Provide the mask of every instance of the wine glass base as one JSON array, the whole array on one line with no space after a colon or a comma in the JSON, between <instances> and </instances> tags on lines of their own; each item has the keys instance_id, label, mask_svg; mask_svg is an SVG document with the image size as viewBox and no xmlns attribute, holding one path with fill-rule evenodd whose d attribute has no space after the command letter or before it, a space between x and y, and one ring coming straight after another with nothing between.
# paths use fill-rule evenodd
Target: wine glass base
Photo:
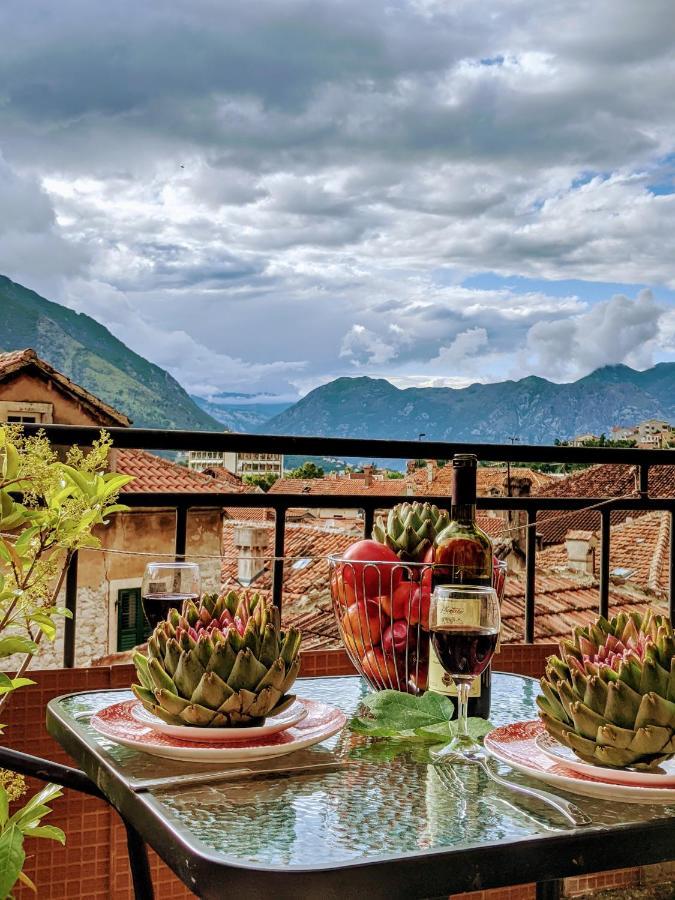
<instances>
[{"instance_id":1,"label":"wine glass base","mask_svg":"<svg viewBox=\"0 0 675 900\"><path fill-rule=\"evenodd\" d=\"M463 736L457 735L448 743L444 745L438 750L431 750L430 754L433 759L439 761L445 758L455 757L480 748L481 745L474 739L468 735Z\"/></svg>"}]
</instances>

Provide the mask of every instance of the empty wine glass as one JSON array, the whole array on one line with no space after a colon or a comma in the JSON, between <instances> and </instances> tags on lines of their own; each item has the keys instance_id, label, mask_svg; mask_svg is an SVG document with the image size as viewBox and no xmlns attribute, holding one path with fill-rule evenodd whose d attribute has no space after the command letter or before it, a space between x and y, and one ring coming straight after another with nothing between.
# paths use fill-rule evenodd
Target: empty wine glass
<instances>
[{"instance_id":1,"label":"empty wine glass","mask_svg":"<svg viewBox=\"0 0 675 900\"><path fill-rule=\"evenodd\" d=\"M488 666L494 653L500 631L500 616L497 592L492 587L464 585L444 585L436 587L432 595L430 609L430 638L437 657L445 672L452 677L457 689L457 734L448 745L433 755L439 759L446 755L451 756L479 746L467 733L467 706L471 684Z\"/></svg>"}]
</instances>

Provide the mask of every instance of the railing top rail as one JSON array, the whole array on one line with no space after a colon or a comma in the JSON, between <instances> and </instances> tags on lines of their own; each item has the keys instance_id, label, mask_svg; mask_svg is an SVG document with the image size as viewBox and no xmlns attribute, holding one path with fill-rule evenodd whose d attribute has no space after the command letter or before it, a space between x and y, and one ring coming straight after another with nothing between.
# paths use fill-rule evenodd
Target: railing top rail
<instances>
[{"instance_id":1,"label":"railing top rail","mask_svg":"<svg viewBox=\"0 0 675 900\"><path fill-rule=\"evenodd\" d=\"M638 465L675 464L675 450L625 448L575 447L431 441L312 437L178 430L107 427L116 448L159 450L207 450L221 452L268 452L286 455L310 455L314 456L403 459L430 458L448 459L456 453L473 452L482 461L500 462L605 463ZM30 434L42 429L53 443L90 445L101 431L98 426L36 425L25 424L25 433Z\"/></svg>"}]
</instances>

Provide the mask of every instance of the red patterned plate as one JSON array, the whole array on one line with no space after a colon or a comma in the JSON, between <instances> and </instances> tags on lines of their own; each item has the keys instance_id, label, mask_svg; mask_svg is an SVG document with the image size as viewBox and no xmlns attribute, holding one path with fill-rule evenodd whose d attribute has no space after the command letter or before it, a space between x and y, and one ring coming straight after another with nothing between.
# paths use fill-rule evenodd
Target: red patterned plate
<instances>
[{"instance_id":1,"label":"red patterned plate","mask_svg":"<svg viewBox=\"0 0 675 900\"><path fill-rule=\"evenodd\" d=\"M236 762L251 761L284 755L314 745L336 734L346 723L346 716L339 709L318 701L298 698L308 711L306 717L290 729L278 733L247 740L226 741L220 740L209 743L192 741L161 733L147 724L140 722L132 713L138 701L134 699L110 705L93 716L90 723L94 729L107 738L132 749L171 759L209 763L214 762Z\"/></svg>"},{"instance_id":2,"label":"red patterned plate","mask_svg":"<svg viewBox=\"0 0 675 900\"><path fill-rule=\"evenodd\" d=\"M571 792L601 799L640 803L675 804L675 787L650 787L635 781L618 783L612 779L611 770L603 769L598 775L576 771L561 761L557 761L542 751L536 741L545 730L539 720L515 723L494 729L485 737L484 744L486 750L495 758L520 772Z\"/></svg>"}]
</instances>

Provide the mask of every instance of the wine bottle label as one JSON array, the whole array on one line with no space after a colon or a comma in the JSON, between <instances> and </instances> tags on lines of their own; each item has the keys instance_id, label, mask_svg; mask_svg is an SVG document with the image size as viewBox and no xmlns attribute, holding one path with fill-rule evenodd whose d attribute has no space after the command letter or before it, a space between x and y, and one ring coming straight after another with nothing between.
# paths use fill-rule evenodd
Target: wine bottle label
<instances>
[{"instance_id":1,"label":"wine bottle label","mask_svg":"<svg viewBox=\"0 0 675 900\"><path fill-rule=\"evenodd\" d=\"M457 689L452 677L445 672L436 654L432 645L430 643L429 656L429 665L428 680L429 690L449 696L457 697ZM469 693L469 698L476 698L481 696L481 678L477 677L472 680Z\"/></svg>"},{"instance_id":2,"label":"wine bottle label","mask_svg":"<svg viewBox=\"0 0 675 900\"><path fill-rule=\"evenodd\" d=\"M443 626L469 625L474 626L480 625L481 615L481 603L479 599L473 600L454 601L449 599L438 599L436 609L436 621L438 625ZM429 656L429 689L447 696L457 697L457 688L452 678L443 668L430 641ZM472 679L469 695L470 698L481 697L481 677Z\"/></svg>"}]
</instances>

